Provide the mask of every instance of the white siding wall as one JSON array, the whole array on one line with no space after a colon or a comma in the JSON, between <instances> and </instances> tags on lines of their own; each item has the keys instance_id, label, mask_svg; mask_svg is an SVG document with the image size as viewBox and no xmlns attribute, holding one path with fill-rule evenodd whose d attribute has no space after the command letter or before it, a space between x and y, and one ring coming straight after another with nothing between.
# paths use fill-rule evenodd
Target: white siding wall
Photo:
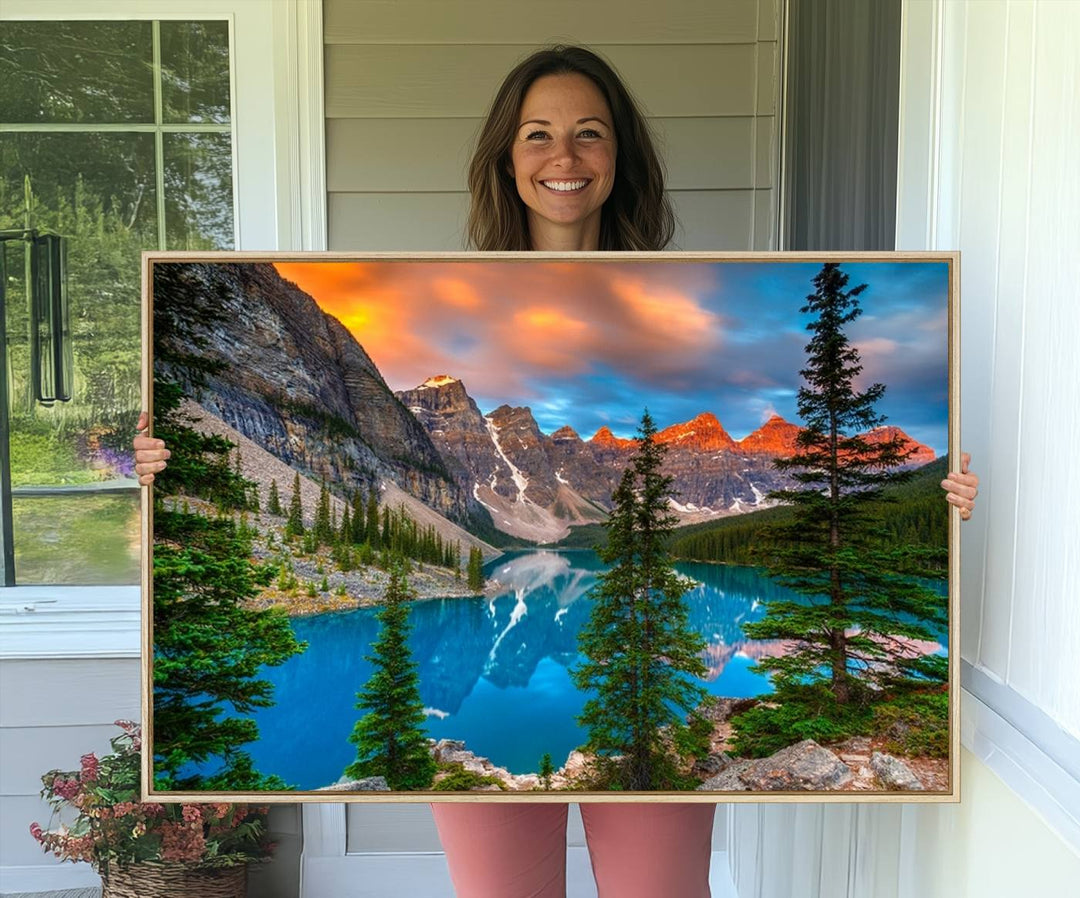
<instances>
[{"instance_id":1,"label":"white siding wall","mask_svg":"<svg viewBox=\"0 0 1080 898\"><path fill-rule=\"evenodd\" d=\"M1080 222L1080 3L1060 0L904 0L897 240L900 249L960 249L962 270L962 441L983 481L976 514L962 529L961 615L962 701L961 804L829 808L836 817L823 826L822 812L807 808L733 809L729 845L740 896L874 896L878 898L1001 898L1022 894L1073 894L1080 879L1080 650L1080 478L1072 457L1080 436L1080 306L1078 302Z\"/></svg>"},{"instance_id":2,"label":"white siding wall","mask_svg":"<svg viewBox=\"0 0 1080 898\"><path fill-rule=\"evenodd\" d=\"M80 755L92 751L103 754L110 750L109 739L120 732L112 724L115 719L138 719L140 715L140 673L138 657L96 657L57 659L6 658L0 661L0 780L0 892L30 890L36 882L46 889L98 883L89 866L66 864L49 874L55 863L29 835L29 824L35 821L47 826L51 809L39 797L41 774L51 769L78 769Z\"/></svg>"},{"instance_id":3,"label":"white siding wall","mask_svg":"<svg viewBox=\"0 0 1080 898\"><path fill-rule=\"evenodd\" d=\"M670 188L680 225L675 241L681 249L768 249L776 247L776 159L778 151L779 43L779 0L729 0L720 4L678 0L660 5L646 0L555 0L540 7L524 0L447 3L442 0L326 0L324 7L329 248L333 250L456 250L464 248L463 228L467 209L465 174L478 128L500 80L517 61L539 46L560 41L589 44L610 59L646 108L668 167ZM553 32L547 23L573 23L573 31Z\"/></svg>"}]
</instances>

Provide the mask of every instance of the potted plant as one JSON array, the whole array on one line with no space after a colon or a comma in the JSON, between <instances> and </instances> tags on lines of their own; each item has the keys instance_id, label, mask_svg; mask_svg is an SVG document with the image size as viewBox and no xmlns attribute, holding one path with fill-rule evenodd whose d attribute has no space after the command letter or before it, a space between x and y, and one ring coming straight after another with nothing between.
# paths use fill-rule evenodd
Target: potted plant
<instances>
[{"instance_id":1,"label":"potted plant","mask_svg":"<svg viewBox=\"0 0 1080 898\"><path fill-rule=\"evenodd\" d=\"M104 898L244 898L248 863L269 860L273 847L267 838L266 809L228 803L172 804L140 802L140 726L130 721L115 721L123 732L111 740L113 753L99 758L92 754L82 755L80 771L52 770L42 776L42 797L54 808L48 831L33 822L29 831L45 850L62 860L89 862L102 877Z\"/></svg>"}]
</instances>

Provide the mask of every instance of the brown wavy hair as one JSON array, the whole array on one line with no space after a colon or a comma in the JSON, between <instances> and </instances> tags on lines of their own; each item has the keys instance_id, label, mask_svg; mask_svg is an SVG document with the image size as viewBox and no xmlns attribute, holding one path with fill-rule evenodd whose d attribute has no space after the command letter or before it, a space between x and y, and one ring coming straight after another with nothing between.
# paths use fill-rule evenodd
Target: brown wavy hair
<instances>
[{"instance_id":1,"label":"brown wavy hair","mask_svg":"<svg viewBox=\"0 0 1080 898\"><path fill-rule=\"evenodd\" d=\"M613 118L617 149L612 193L602 207L599 246L601 250L661 250L672 240L676 221L664 188L664 168L653 146L651 132L637 103L610 64L585 47L560 45L537 51L518 64L507 76L497 92L481 130L467 176L471 199L467 230L469 245L478 250L524 251L531 249L526 213L510 171L510 153L523 100L530 86L542 76L558 74L579 74L589 78L605 97Z\"/></svg>"}]
</instances>

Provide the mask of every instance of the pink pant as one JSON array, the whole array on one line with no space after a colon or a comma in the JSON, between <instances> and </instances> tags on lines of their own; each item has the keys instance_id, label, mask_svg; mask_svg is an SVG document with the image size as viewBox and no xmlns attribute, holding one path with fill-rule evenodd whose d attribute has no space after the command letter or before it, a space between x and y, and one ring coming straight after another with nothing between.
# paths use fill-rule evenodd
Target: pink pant
<instances>
[{"instance_id":1,"label":"pink pant","mask_svg":"<svg viewBox=\"0 0 1080 898\"><path fill-rule=\"evenodd\" d=\"M710 898L708 879L715 804L610 803L580 805L599 898ZM433 803L432 809L458 898L565 898L567 804L511 804Z\"/></svg>"}]
</instances>

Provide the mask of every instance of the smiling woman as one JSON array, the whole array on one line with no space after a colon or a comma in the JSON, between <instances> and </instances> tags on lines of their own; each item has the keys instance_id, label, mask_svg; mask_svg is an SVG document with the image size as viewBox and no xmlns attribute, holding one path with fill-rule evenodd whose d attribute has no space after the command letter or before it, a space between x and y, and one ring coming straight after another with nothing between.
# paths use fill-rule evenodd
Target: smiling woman
<instances>
[{"instance_id":1,"label":"smiling woman","mask_svg":"<svg viewBox=\"0 0 1080 898\"><path fill-rule=\"evenodd\" d=\"M561 74L539 78L527 92L519 115L522 120L511 149L511 168L519 196L526 206L529 231L534 246L540 240L561 250L578 251L589 245L598 245L603 205L611 193L615 171L616 148L610 110L599 89L585 75Z\"/></svg>"},{"instance_id":2,"label":"smiling woman","mask_svg":"<svg viewBox=\"0 0 1080 898\"><path fill-rule=\"evenodd\" d=\"M664 175L646 120L631 94L610 66L598 56L582 47L556 47L534 53L510 72L497 93L481 131L467 177L471 200L467 234L472 247L482 250L660 250L669 244L674 232L674 216L664 189Z\"/></svg>"}]
</instances>

